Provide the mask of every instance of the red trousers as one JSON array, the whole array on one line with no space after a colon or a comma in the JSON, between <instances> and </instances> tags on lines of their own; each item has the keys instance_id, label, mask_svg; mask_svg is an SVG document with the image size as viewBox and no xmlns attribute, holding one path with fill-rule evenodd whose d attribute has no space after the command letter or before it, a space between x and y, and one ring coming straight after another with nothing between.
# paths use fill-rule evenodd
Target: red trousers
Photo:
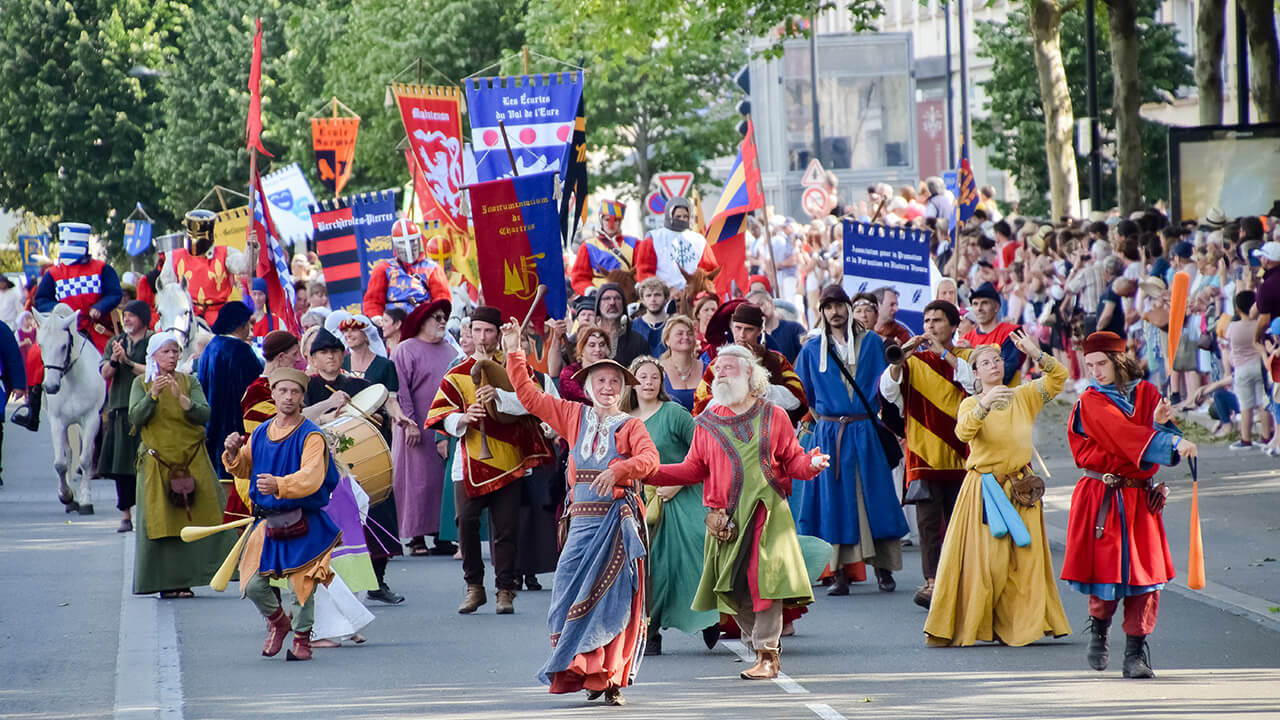
<instances>
[{"instance_id":1,"label":"red trousers","mask_svg":"<svg viewBox=\"0 0 1280 720\"><path fill-rule=\"evenodd\" d=\"M1124 615L1123 628L1126 635L1145 636L1153 633L1158 613L1160 590L1124 597ZM1116 613L1120 600L1105 600L1090 594L1089 601L1090 615L1100 619L1109 619Z\"/></svg>"}]
</instances>

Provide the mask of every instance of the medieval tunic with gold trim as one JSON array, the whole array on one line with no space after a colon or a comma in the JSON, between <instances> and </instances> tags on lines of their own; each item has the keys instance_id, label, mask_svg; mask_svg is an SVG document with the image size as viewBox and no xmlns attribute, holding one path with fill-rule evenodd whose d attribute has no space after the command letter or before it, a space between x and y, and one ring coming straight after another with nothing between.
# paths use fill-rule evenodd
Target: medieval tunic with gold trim
<instances>
[{"instance_id":1,"label":"medieval tunic with gold trim","mask_svg":"<svg viewBox=\"0 0 1280 720\"><path fill-rule=\"evenodd\" d=\"M461 459L464 489L468 497L478 497L500 489L520 479L529 469L551 460L552 455L535 417L524 417L513 423L501 423L485 415L478 423L468 425L460 442L466 452ZM476 402L476 386L470 374L477 360L470 357L447 371L427 415L424 427L443 430L445 419L455 413L464 413L469 406ZM532 379L532 370L521 362L523 372ZM495 360L501 362L501 355L495 355Z\"/></svg>"},{"instance_id":2,"label":"medieval tunic with gold trim","mask_svg":"<svg viewBox=\"0 0 1280 720\"><path fill-rule=\"evenodd\" d=\"M642 538L643 510L636 493L637 485L658 467L659 455L641 421L628 415L601 416L595 409L577 402L562 400L540 391L529 376L523 352L509 355L506 365L521 404L572 444L567 475L573 480L566 502L570 503L571 528L557 566L548 621L553 651L538 675L554 694L623 687L630 684L640 663L645 637L645 544ZM601 496L590 487L592 479L608 467L616 474L613 490Z\"/></svg>"},{"instance_id":3,"label":"medieval tunic with gold trim","mask_svg":"<svg viewBox=\"0 0 1280 720\"><path fill-rule=\"evenodd\" d=\"M233 275L227 266L229 248L225 246L214 246L208 254L196 255L185 249L178 249L171 254L175 272L180 280L185 281L195 313L211 325L215 322L219 311L231 297L236 285Z\"/></svg>"}]
</instances>

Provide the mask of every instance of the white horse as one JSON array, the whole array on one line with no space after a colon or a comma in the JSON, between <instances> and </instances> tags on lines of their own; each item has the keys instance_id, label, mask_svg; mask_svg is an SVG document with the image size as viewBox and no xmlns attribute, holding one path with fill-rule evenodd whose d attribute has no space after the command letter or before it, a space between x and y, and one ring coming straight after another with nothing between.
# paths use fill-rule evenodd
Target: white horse
<instances>
[{"instance_id":1,"label":"white horse","mask_svg":"<svg viewBox=\"0 0 1280 720\"><path fill-rule=\"evenodd\" d=\"M59 478L59 498L68 513L76 511L83 515L94 514L90 490L90 479L95 439L100 425L100 412L106 399L106 385L99 373L99 366L102 356L90 340L78 332L79 311L60 303L48 314L32 311L38 325L37 336L45 372L43 384L54 447L54 468ZM76 488L68 479L71 449L69 429L73 424L80 427L79 482Z\"/></svg>"},{"instance_id":2,"label":"white horse","mask_svg":"<svg viewBox=\"0 0 1280 720\"><path fill-rule=\"evenodd\" d=\"M181 349L180 365L185 363L195 354L198 344L201 340L205 342L213 336L206 322L194 312L193 305L188 292L184 285L171 275L167 276L163 270L158 280L159 289L156 294L155 303L158 315L157 330L162 331L170 331L178 336Z\"/></svg>"}]
</instances>

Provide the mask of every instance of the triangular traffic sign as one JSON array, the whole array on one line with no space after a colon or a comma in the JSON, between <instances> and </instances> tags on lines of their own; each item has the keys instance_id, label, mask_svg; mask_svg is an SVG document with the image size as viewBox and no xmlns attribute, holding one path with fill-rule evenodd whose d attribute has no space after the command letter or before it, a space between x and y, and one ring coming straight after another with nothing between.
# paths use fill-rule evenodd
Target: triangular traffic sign
<instances>
[{"instance_id":1,"label":"triangular traffic sign","mask_svg":"<svg viewBox=\"0 0 1280 720\"><path fill-rule=\"evenodd\" d=\"M656 176L660 188L667 198L680 197L685 197L688 190L691 187L693 179L693 173L689 172L674 172L670 173L661 173Z\"/></svg>"},{"instance_id":2,"label":"triangular traffic sign","mask_svg":"<svg viewBox=\"0 0 1280 720\"><path fill-rule=\"evenodd\" d=\"M825 171L818 158L813 158L807 168L801 180L801 185L805 187L825 185Z\"/></svg>"}]
</instances>

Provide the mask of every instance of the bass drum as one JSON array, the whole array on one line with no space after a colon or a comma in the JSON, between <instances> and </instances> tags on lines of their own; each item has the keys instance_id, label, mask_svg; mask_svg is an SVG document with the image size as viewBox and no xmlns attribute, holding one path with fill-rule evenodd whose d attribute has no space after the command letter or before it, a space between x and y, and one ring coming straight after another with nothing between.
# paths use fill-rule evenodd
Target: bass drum
<instances>
[{"instance_id":1,"label":"bass drum","mask_svg":"<svg viewBox=\"0 0 1280 720\"><path fill-rule=\"evenodd\" d=\"M342 448L336 454L336 461L342 465L360 485L370 499L369 503L371 507L383 502L391 495L393 486L393 475L391 453L389 448L378 429L371 423L359 417L341 417L322 426L322 430L336 440L337 447Z\"/></svg>"}]
</instances>

